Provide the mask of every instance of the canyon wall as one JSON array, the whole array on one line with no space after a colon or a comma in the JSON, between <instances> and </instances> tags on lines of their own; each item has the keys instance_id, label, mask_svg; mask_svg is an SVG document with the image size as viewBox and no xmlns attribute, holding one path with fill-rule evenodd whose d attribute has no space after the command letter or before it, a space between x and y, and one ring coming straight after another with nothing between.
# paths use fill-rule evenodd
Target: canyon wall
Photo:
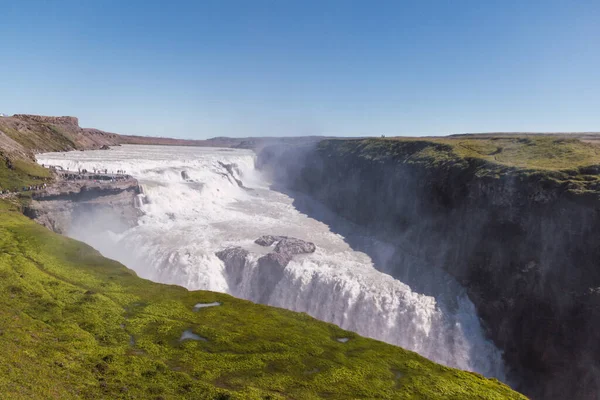
<instances>
[{"instance_id":1,"label":"canyon wall","mask_svg":"<svg viewBox=\"0 0 600 400\"><path fill-rule=\"evenodd\" d=\"M488 336L503 350L511 381L519 389L535 398L554 399L572 398L597 399L600 392L600 267L600 203L595 179L596 169L559 172L527 170L496 165L480 159L454 157L449 146L424 140L398 141L397 140L328 140L313 146L288 148L268 147L260 152L257 163L260 168L291 189L310 195L343 217L368 229L376 237L394 244L397 252L381 267L394 276L431 273L422 268L442 268L455 277L466 289L485 325Z\"/></svg>"}]
</instances>

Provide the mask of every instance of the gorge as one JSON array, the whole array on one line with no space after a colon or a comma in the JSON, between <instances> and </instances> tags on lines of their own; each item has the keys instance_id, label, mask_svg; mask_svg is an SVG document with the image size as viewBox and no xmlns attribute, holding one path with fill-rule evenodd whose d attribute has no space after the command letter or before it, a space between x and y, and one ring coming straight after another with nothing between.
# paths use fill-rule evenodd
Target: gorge
<instances>
[{"instance_id":1,"label":"gorge","mask_svg":"<svg viewBox=\"0 0 600 400\"><path fill-rule=\"evenodd\" d=\"M598 278L594 268L598 186L595 167L553 169L516 165L511 155L515 148L534 152L549 146L578 146L579 140L547 137L488 138L444 141L412 140L329 140L299 145L267 145L255 151L227 149L144 148L123 146L107 155L94 152L40 155L39 160L72 168L125 168L139 179L144 192L139 225L118 233L99 226L90 215L74 224L69 234L92 245L151 280L223 292L246 299L303 312L361 334L405 347L446 365L467 369L503 379L535 398L563 398L575 393L575 398L594 399L598 390L596 344ZM294 256L285 263L261 269L259 261L270 250L253 242L262 235L284 235L316 243L315 254ZM458 152L455 143L480 153L468 158Z\"/></svg>"},{"instance_id":2,"label":"gorge","mask_svg":"<svg viewBox=\"0 0 600 400\"><path fill-rule=\"evenodd\" d=\"M381 267L383 271L406 282L428 273L425 265L434 266L447 272L465 288L485 326L486 333L503 352L509 377L516 387L535 398L554 399L568 398L596 399L599 393L598 288L600 277L597 266L600 205L596 146L562 136L503 136L484 135L438 140L403 139L331 140L303 149L267 148L261 154L259 165L295 190L307 194L359 226L374 237L393 244L394 252ZM319 215L318 211L297 202L299 208L309 215ZM337 232L349 232L342 227L336 227ZM361 237L354 241L361 248Z\"/></svg>"},{"instance_id":3,"label":"gorge","mask_svg":"<svg viewBox=\"0 0 600 400\"><path fill-rule=\"evenodd\" d=\"M13 191L3 197L20 203L22 212L50 229L89 243L108 257L118 260L144 278L193 290L221 292L259 303L300 311L354 332L413 350L439 363L496 377L534 398L597 398L598 326L597 229L599 181L596 135L473 135L444 138L327 140L318 138L206 140L207 147L128 145L149 141L77 127L77 119L28 116L5 117L0 123L6 167L0 175L0 185ZM126 171L130 177L110 183L92 180L54 181L47 169L30 163L35 151L39 163L70 170ZM47 181L49 187L40 193L20 194L13 188ZM211 297L205 303L223 302Z\"/></svg>"}]
</instances>

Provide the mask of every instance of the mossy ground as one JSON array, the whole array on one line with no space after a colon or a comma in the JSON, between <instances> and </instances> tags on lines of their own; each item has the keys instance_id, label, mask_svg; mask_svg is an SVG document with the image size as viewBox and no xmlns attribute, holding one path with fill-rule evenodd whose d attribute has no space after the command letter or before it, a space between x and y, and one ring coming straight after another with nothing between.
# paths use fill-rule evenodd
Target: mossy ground
<instances>
[{"instance_id":1,"label":"mossy ground","mask_svg":"<svg viewBox=\"0 0 600 400\"><path fill-rule=\"evenodd\" d=\"M140 399L231 399L312 399L399 398L490 399L523 398L500 382L436 364L412 352L351 333L303 314L251 303L224 294L202 291L191 292L181 287L154 283L140 278L118 263L105 258L89 246L53 233L29 220L18 212L18 206L0 200L0 394L3 399L135 398ZM188 328L207 341L178 340ZM195 303L222 302L220 306L194 310ZM339 343L336 338L349 337L348 343Z\"/></svg>"}]
</instances>

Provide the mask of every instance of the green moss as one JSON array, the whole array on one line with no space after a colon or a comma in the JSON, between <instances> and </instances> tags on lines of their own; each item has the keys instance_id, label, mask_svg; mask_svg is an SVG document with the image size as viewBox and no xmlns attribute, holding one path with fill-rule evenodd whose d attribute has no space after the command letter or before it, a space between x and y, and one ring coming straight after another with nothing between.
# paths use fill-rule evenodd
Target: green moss
<instances>
[{"instance_id":1,"label":"green moss","mask_svg":"<svg viewBox=\"0 0 600 400\"><path fill-rule=\"evenodd\" d=\"M131 398L198 399L208 398L273 399L359 398L488 399L523 398L498 381L438 365L412 352L351 333L303 314L251 303L224 294L202 291L188 291L180 287L153 283L139 278L123 266L102 256L89 246L53 233L22 216L14 205L0 201L0 358L0 392L5 399ZM178 340L188 328L207 341ZM194 304L216 301L223 305L193 311ZM351 338L346 344L335 340L341 337Z\"/></svg>"}]
</instances>

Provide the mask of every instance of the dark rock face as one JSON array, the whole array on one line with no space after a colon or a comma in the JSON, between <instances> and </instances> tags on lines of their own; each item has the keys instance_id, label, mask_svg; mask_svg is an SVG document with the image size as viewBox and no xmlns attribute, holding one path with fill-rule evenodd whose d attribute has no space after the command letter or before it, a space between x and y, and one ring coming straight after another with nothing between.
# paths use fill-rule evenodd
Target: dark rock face
<instances>
[{"instance_id":1,"label":"dark rock face","mask_svg":"<svg viewBox=\"0 0 600 400\"><path fill-rule=\"evenodd\" d=\"M257 239L255 243L267 247L277 243L277 245L273 251L259 258L257 262L257 270L253 279L258 280L258 285L253 285L260 288L260 293L255 293L258 302L268 304L271 293L277 284L284 276L284 270L295 255L315 252L316 246L312 243L298 239L285 236L277 236L265 235ZM217 257L224 262L228 278L232 284L238 285L241 281L244 269L249 255L248 251L240 247L231 247L216 253Z\"/></svg>"},{"instance_id":2,"label":"dark rock face","mask_svg":"<svg viewBox=\"0 0 600 400\"><path fill-rule=\"evenodd\" d=\"M249 254L248 251L240 247L233 247L222 250L216 253L216 256L224 262L228 278L229 277L233 277L236 285L240 283L242 279L242 272L246 265L247 258Z\"/></svg>"},{"instance_id":3,"label":"dark rock face","mask_svg":"<svg viewBox=\"0 0 600 400\"><path fill-rule=\"evenodd\" d=\"M501 348L513 382L517 382L517 388L534 398L555 399L597 399L600 391L600 305L600 200L594 195L576 195L568 191L568 185L543 174L527 174L509 170L498 176L479 176L477 160L466 160L462 163L430 165L405 161L410 158L403 154L375 157L349 142L329 141L299 156L298 152L280 153L269 150L264 157L259 153L258 165L271 170L295 190L308 194L348 220L361 225L375 236L396 245L397 250L387 271L401 271L411 267L415 259L426 265L439 266L455 277L466 289L484 323L489 337Z\"/></svg>"},{"instance_id":4,"label":"dark rock face","mask_svg":"<svg viewBox=\"0 0 600 400\"><path fill-rule=\"evenodd\" d=\"M281 270L287 266L292 259L293 254L287 253L282 253L272 252L268 254L259 258L258 263L259 268L270 268L274 270Z\"/></svg>"},{"instance_id":5,"label":"dark rock face","mask_svg":"<svg viewBox=\"0 0 600 400\"><path fill-rule=\"evenodd\" d=\"M273 252L259 258L257 265L260 283L259 287L264 288L259 295L259 302L263 303L267 303L271 292L264 289L269 288L274 288L283 277L285 268L293 258L294 255L314 252L316 248L314 244L299 239L282 236L272 236L263 236L254 242L264 246L270 246L278 242Z\"/></svg>"},{"instance_id":6,"label":"dark rock face","mask_svg":"<svg viewBox=\"0 0 600 400\"><path fill-rule=\"evenodd\" d=\"M115 182L69 181L61 180L49 186L42 191L33 195L31 203L24 208L24 214L57 233L67 234L75 223L84 226L87 222L95 224L94 228L100 228L97 221L103 221L107 224L106 228L115 231L120 231L136 225L141 212L136 206L136 196L141 193L138 183L134 178Z\"/></svg>"},{"instance_id":7,"label":"dark rock face","mask_svg":"<svg viewBox=\"0 0 600 400\"><path fill-rule=\"evenodd\" d=\"M245 187L242 181L238 178L237 178L240 174L237 164L233 163L229 164L226 164L220 161L219 160L218 164L226 170L226 174L224 174L228 179L232 180L241 188L245 188Z\"/></svg>"},{"instance_id":8,"label":"dark rock face","mask_svg":"<svg viewBox=\"0 0 600 400\"><path fill-rule=\"evenodd\" d=\"M265 304L269 304L269 299L272 291L284 276L286 267L293 257L289 254L283 254L273 252L261 257L257 263L257 273L254 279L258 279L258 283L255 287L260 288L260 293L257 294L258 298L258 302Z\"/></svg>"}]
</instances>

